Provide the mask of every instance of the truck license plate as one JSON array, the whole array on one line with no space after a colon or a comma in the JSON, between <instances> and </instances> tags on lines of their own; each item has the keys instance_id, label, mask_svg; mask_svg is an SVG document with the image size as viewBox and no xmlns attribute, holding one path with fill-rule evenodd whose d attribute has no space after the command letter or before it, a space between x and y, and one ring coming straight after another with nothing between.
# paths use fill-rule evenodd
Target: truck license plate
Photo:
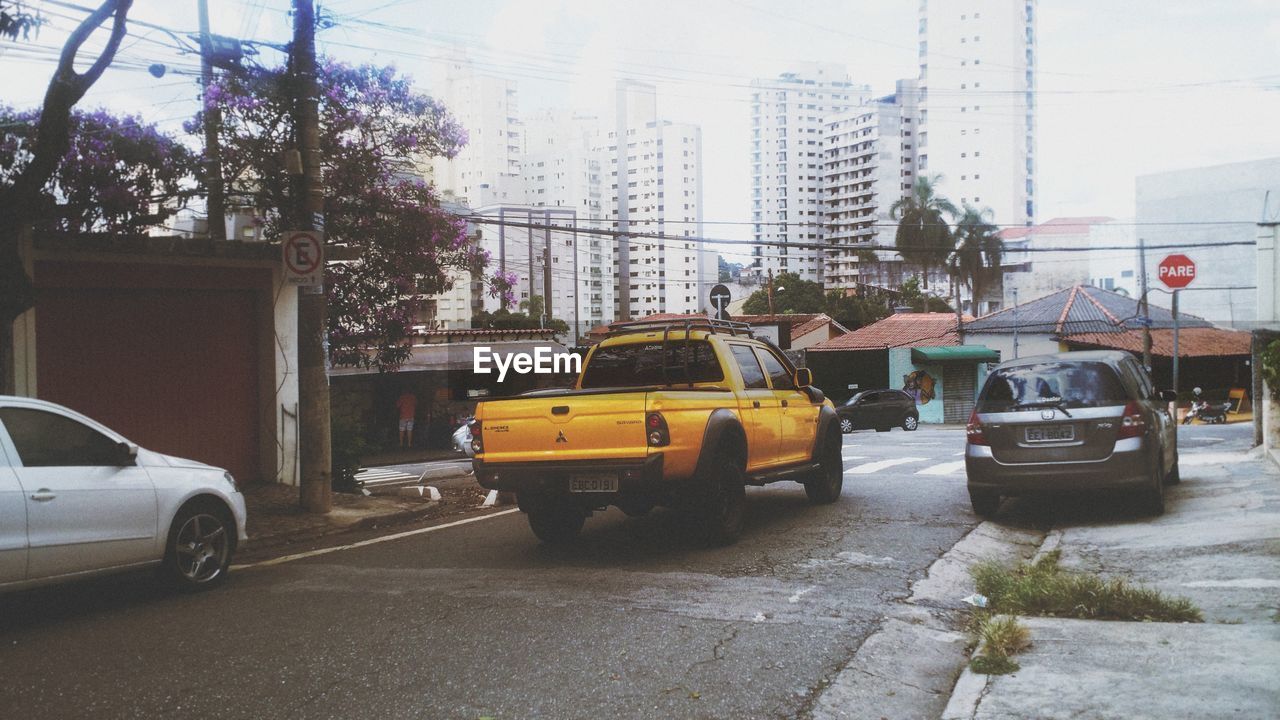
<instances>
[{"instance_id":1,"label":"truck license plate","mask_svg":"<svg viewBox=\"0 0 1280 720\"><path fill-rule=\"evenodd\" d=\"M570 475L570 492L578 493L605 492L618 492L619 477L615 474L607 473L583 473Z\"/></svg>"},{"instance_id":2,"label":"truck license plate","mask_svg":"<svg viewBox=\"0 0 1280 720\"><path fill-rule=\"evenodd\" d=\"M1034 427L1030 427L1026 429L1026 438L1027 442L1043 442L1070 441L1074 439L1074 427L1068 423L1064 425L1053 425Z\"/></svg>"}]
</instances>

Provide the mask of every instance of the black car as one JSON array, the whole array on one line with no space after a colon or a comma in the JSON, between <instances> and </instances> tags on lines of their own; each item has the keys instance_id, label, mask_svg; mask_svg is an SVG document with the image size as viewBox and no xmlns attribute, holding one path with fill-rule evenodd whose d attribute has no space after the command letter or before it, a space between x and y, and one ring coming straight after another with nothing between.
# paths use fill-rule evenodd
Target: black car
<instances>
[{"instance_id":1,"label":"black car","mask_svg":"<svg viewBox=\"0 0 1280 720\"><path fill-rule=\"evenodd\" d=\"M918 428L919 415L913 398L904 391L892 389L861 391L836 408L839 417L841 432L848 433L858 429L874 429L880 432L885 432L896 426L908 431L914 431Z\"/></svg>"}]
</instances>

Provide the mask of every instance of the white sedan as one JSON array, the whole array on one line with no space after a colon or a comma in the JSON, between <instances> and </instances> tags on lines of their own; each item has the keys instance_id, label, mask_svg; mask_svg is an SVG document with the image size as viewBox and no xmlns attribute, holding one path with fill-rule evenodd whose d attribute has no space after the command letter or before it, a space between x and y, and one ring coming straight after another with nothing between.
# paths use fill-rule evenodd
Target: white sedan
<instances>
[{"instance_id":1,"label":"white sedan","mask_svg":"<svg viewBox=\"0 0 1280 720\"><path fill-rule=\"evenodd\" d=\"M34 399L0 396L0 592L155 564L180 588L191 590L213 587L224 580L237 543L247 540L245 502L231 475L222 469L142 449L106 427L65 407Z\"/></svg>"}]
</instances>

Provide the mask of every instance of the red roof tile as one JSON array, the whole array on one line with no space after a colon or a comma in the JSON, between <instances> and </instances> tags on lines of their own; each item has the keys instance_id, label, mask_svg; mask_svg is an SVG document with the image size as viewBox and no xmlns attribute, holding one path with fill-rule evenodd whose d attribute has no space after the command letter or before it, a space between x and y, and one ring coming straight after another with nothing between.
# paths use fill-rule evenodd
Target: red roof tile
<instances>
[{"instance_id":1,"label":"red roof tile","mask_svg":"<svg viewBox=\"0 0 1280 720\"><path fill-rule=\"evenodd\" d=\"M1180 329L1178 356L1185 357L1241 356L1251 354L1251 334L1247 332L1214 328L1197 327ZM1062 336L1061 340L1069 345L1081 348L1101 348L1123 350L1135 353L1142 353L1143 334L1141 330L1132 329L1122 332L1098 333L1082 333ZM1163 357L1173 357L1173 331L1169 329L1152 329L1152 354Z\"/></svg>"},{"instance_id":2,"label":"red roof tile","mask_svg":"<svg viewBox=\"0 0 1280 720\"><path fill-rule=\"evenodd\" d=\"M898 313L847 334L836 337L808 348L812 351L874 349L960 345L955 331L956 319L955 313ZM971 320L971 316L964 316L965 321Z\"/></svg>"},{"instance_id":3,"label":"red roof tile","mask_svg":"<svg viewBox=\"0 0 1280 720\"><path fill-rule=\"evenodd\" d=\"M1088 216L1084 217L1075 217L1055 218L1038 225L1027 227L1013 227L1004 229L999 233L1000 237L1007 240L1023 238L1029 235L1058 235L1087 233L1092 225L1110 222L1115 218L1103 216Z\"/></svg>"}]
</instances>

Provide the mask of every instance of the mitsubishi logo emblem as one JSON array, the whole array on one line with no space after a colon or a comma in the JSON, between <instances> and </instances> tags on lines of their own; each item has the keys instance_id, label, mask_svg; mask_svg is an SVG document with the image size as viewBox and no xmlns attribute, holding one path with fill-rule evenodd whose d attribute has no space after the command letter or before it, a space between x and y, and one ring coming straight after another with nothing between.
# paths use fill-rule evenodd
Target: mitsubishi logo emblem
<instances>
[{"instance_id":1,"label":"mitsubishi logo emblem","mask_svg":"<svg viewBox=\"0 0 1280 720\"><path fill-rule=\"evenodd\" d=\"M567 440L563 432L564 431L559 431L558 435L555 441L557 443L567 443Z\"/></svg>"},{"instance_id":2,"label":"mitsubishi logo emblem","mask_svg":"<svg viewBox=\"0 0 1280 720\"><path fill-rule=\"evenodd\" d=\"M1054 419L1055 415L1055 411L1051 409L1047 409L1041 411L1041 418L1045 420L1050 420Z\"/></svg>"}]
</instances>

